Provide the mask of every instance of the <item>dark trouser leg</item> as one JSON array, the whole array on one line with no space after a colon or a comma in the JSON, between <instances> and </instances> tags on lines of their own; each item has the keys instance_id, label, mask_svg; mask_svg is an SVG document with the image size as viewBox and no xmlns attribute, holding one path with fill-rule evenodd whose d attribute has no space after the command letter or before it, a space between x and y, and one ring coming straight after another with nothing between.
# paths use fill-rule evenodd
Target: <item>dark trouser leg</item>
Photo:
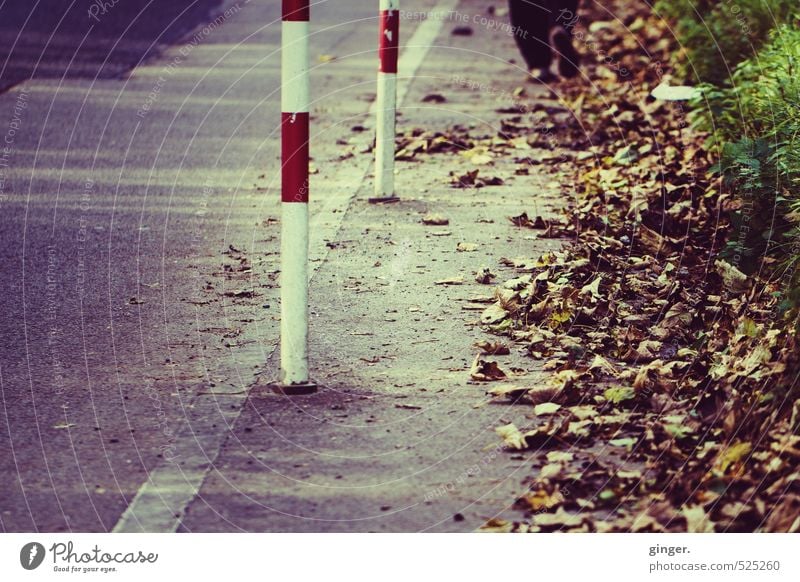
<instances>
[{"instance_id":1,"label":"dark trouser leg","mask_svg":"<svg viewBox=\"0 0 800 582\"><path fill-rule=\"evenodd\" d=\"M558 66L560 74L565 77L575 77L579 72L578 64L580 57L573 46L571 37L578 5L578 0L550 0L552 11L551 29L549 38L552 48L558 55Z\"/></svg>"},{"instance_id":2,"label":"dark trouser leg","mask_svg":"<svg viewBox=\"0 0 800 582\"><path fill-rule=\"evenodd\" d=\"M550 26L551 15L547 5L549 0L509 0L510 14L511 23L514 28L516 42L529 69L537 68L548 69L552 60L552 53L549 45L548 34Z\"/></svg>"}]
</instances>

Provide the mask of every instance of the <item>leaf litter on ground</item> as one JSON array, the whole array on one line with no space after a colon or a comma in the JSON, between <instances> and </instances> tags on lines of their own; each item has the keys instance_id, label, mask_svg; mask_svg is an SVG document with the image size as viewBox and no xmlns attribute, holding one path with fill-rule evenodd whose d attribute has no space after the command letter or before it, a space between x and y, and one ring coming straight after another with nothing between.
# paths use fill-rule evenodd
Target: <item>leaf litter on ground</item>
<instances>
[{"instance_id":1,"label":"leaf litter on ground","mask_svg":"<svg viewBox=\"0 0 800 582\"><path fill-rule=\"evenodd\" d=\"M530 407L531 428L504 425L495 429L508 449L539 451L548 461L531 475L517 505L528 516L515 522L493 518L480 531L634 531L639 532L800 531L800 436L795 432L800 415L800 395L792 380L800 355L796 335L783 333L776 312L776 282L748 276L717 255L729 228L725 212L732 202L710 171L716 160L703 146L704 135L686 129L683 110L673 102L695 97L697 89L672 82L653 62L667 63L675 47L662 22L644 5L612 0L607 8L637 24L633 35L622 21L604 20L599 7L587 7L593 27L586 34L617 59L617 68L598 62L584 67L597 91L578 80L561 83L559 105L537 102L510 109L501 136L472 136L462 127L452 128L446 145L431 133L426 147L470 157L475 165L490 166L525 143L531 161L553 149L533 128L562 109L557 147L575 153L576 164L559 166L563 184L575 184L570 206L559 219L523 213L509 218L513 227L536 230L539 237L568 238L570 245L534 258L502 259L500 265L514 269L518 276L497 286L495 300L480 316L484 329L542 361L550 376L535 385L496 384L486 390L496 402ZM496 365L477 356L470 375L484 382L506 378L491 372ZM450 176L461 187L473 187L481 173Z\"/></svg>"}]
</instances>

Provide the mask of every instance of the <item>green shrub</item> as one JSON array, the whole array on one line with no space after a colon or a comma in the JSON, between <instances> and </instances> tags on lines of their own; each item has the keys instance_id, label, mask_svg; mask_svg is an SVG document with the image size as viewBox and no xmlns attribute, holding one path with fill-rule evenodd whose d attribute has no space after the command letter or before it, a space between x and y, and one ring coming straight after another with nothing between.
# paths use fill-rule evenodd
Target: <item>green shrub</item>
<instances>
[{"instance_id":1,"label":"green shrub","mask_svg":"<svg viewBox=\"0 0 800 582\"><path fill-rule=\"evenodd\" d=\"M753 138L763 137L776 143L791 145L796 138L797 131L800 127L800 77L800 30L784 25L772 31L769 42L752 58L740 63L732 74L731 85L723 87L705 84L702 98L694 103L697 115L705 120L703 129L714 132L721 140L732 140L742 136Z\"/></svg>"},{"instance_id":2,"label":"green shrub","mask_svg":"<svg viewBox=\"0 0 800 582\"><path fill-rule=\"evenodd\" d=\"M770 255L782 260L783 270L797 270L797 251L800 234L796 219L800 214L800 70L800 30L783 25L772 32L769 41L756 56L741 63L732 75L732 85L727 88L705 87L705 107L695 102L695 113L698 125L716 136L714 143L723 143L719 167L725 183L738 197L744 208L732 216L733 233L742 233L745 225L750 231L746 236L732 237L723 255L741 257L743 271L754 271L761 256ZM789 274L786 280L796 284L796 278ZM797 291L791 291L790 296L797 296Z\"/></svg>"},{"instance_id":3,"label":"green shrub","mask_svg":"<svg viewBox=\"0 0 800 582\"><path fill-rule=\"evenodd\" d=\"M754 273L760 268L761 257L778 254L791 227L785 217L789 210L785 199L777 187L780 177L776 172L774 148L766 140L743 138L735 142L723 144L720 162L715 169L721 174L726 190L733 192L740 206L730 216L731 228L726 246L720 256L746 273Z\"/></svg>"},{"instance_id":4,"label":"green shrub","mask_svg":"<svg viewBox=\"0 0 800 582\"><path fill-rule=\"evenodd\" d=\"M750 314L735 316L740 329L762 325L779 333L773 336L786 346L767 384L755 373L745 380L734 380L733 398L742 397L743 406L760 414L736 424L737 434L747 425L754 427L754 434L764 435L776 426L773 419L789 417L790 432L797 433L798 396L796 378L800 363L797 349L800 332L800 32L797 28L800 0L659 0L657 8L672 21L683 50L674 60L688 82L702 86L702 93L691 104L692 123L709 134L704 146L720 161L714 168L721 177L724 195L717 199L730 211L730 226L721 256L747 273L757 272L756 282L769 277L775 284L765 287L778 295L775 308L769 301L769 295L753 294ZM760 353L772 353L776 345L746 332L738 337L750 337L735 357L744 361ZM727 351L730 345L725 341L717 343ZM760 285L753 287L754 292L761 291ZM779 313L783 318L770 317Z\"/></svg>"},{"instance_id":5,"label":"green shrub","mask_svg":"<svg viewBox=\"0 0 800 582\"><path fill-rule=\"evenodd\" d=\"M800 15L800 9L797 0L657 0L656 9L658 14L671 20L674 24L674 31L684 51L675 63L687 79L721 86L728 84L732 73L738 64L754 56L756 52L767 39L771 30L780 24L794 22Z\"/></svg>"},{"instance_id":6,"label":"green shrub","mask_svg":"<svg viewBox=\"0 0 800 582\"><path fill-rule=\"evenodd\" d=\"M746 272L760 270L762 257L768 256L778 261L772 276L780 279L782 291L781 307L786 311L800 312L800 28L800 2L796 0L658 0L656 11L673 22L675 33L684 50L674 58L676 67L689 82L698 83L703 92L692 104L691 116L694 126L708 133L706 149L714 149L720 162L715 168L722 177L724 187L734 195L737 207L731 216L731 230L721 255Z\"/></svg>"}]
</instances>

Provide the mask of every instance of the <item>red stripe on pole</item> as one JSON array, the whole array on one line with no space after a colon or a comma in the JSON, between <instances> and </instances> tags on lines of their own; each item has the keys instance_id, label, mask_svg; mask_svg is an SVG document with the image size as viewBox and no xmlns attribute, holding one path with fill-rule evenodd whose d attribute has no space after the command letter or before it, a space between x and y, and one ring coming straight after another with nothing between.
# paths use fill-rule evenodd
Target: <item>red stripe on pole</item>
<instances>
[{"instance_id":1,"label":"red stripe on pole","mask_svg":"<svg viewBox=\"0 0 800 582\"><path fill-rule=\"evenodd\" d=\"M309 199L309 113L282 113L282 202L289 203L308 203Z\"/></svg>"},{"instance_id":2,"label":"red stripe on pole","mask_svg":"<svg viewBox=\"0 0 800 582\"><path fill-rule=\"evenodd\" d=\"M386 73L398 73L399 41L399 11L395 10L386 10L380 12L380 36L379 43L380 71Z\"/></svg>"},{"instance_id":3,"label":"red stripe on pole","mask_svg":"<svg viewBox=\"0 0 800 582\"><path fill-rule=\"evenodd\" d=\"M283 21L310 21L310 13L309 0L283 0L282 9Z\"/></svg>"}]
</instances>

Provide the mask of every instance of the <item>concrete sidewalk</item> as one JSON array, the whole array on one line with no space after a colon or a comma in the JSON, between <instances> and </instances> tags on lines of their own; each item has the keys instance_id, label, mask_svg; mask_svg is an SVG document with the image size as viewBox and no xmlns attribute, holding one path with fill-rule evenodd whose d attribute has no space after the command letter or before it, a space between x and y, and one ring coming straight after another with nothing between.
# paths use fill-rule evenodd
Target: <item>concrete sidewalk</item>
<instances>
[{"instance_id":1,"label":"concrete sidewalk","mask_svg":"<svg viewBox=\"0 0 800 582\"><path fill-rule=\"evenodd\" d=\"M262 388L277 375L279 292L278 116L278 6L271 0L252 0L238 7L207 35L201 27L123 79L50 80L27 83L0 98L5 111L24 90L29 97L24 129L15 145L14 187L3 203L4 271L19 274L8 278L0 382L5 420L2 434L0 526L5 531L467 531L501 512L520 490L529 459L499 454L495 426L519 419L523 411L486 404L485 387L469 381L480 306L470 299L493 294L493 287L476 283L473 274L485 266L505 280L500 258L535 257L556 242L531 240L506 219L523 211L545 215L562 203L557 166L523 161L553 159L555 153L523 147L480 167L482 177L500 177L505 184L478 189L453 189L450 180L477 168L473 161L457 153L422 155L399 163L397 181L400 204L371 206L371 103L374 98L376 13L357 2L320 3L315 9L312 43L313 120L312 232L311 345L313 373L324 387L317 395L289 400ZM417 128L480 138L531 120L516 110L515 89L524 85L526 103L551 99L544 89L524 82L513 39L496 24L506 19L478 0L407 0L401 35L402 46L424 25L438 33L421 48L405 47L422 62L409 84L399 123L401 133ZM538 377L532 361L516 353L496 359L522 383ZM424 226L420 219L429 212L448 218L447 226ZM436 284L449 278L464 281L458 285ZM467 25L472 36L452 35ZM444 14L426 19L437 6Z\"/></svg>"},{"instance_id":2,"label":"concrete sidewalk","mask_svg":"<svg viewBox=\"0 0 800 582\"><path fill-rule=\"evenodd\" d=\"M314 278L311 293L313 366L324 390L314 396L288 400L256 386L214 466L181 522L180 531L470 531L504 510L522 490L529 458L501 454L494 427L523 418L523 411L486 403L485 386L470 381L469 369L477 351L471 344L485 338L477 325L481 313L469 299L493 294L493 287L477 284L475 273L488 266L502 281L511 277L500 258L533 258L559 243L529 239L507 219L524 211L546 215L562 203L557 168L514 161L518 158L550 157L554 154L522 149L479 169L484 174L503 178L505 185L477 189L453 189L450 174L461 175L477 167L461 154L422 154L411 162L399 162L397 184L402 203L385 206L368 205L372 181L363 183L326 260ZM487 13L484 1L460 1L457 15L445 22L402 107L399 130L406 133L415 128L448 133L457 125L475 138L500 134L504 122L525 123L526 116L512 111L520 102L551 101L545 89L524 83L524 73L505 61L516 56L512 37L472 23L473 36L453 36L452 29ZM521 382L532 382L539 374L532 361L514 353L496 359ZM447 226L426 226L421 219L430 213L450 220ZM531 98L514 99L520 84ZM464 280L462 285L437 285L447 279ZM264 378L278 366L274 357ZM317 197L327 196L322 182ZM316 162L321 169L334 160Z\"/></svg>"}]
</instances>

